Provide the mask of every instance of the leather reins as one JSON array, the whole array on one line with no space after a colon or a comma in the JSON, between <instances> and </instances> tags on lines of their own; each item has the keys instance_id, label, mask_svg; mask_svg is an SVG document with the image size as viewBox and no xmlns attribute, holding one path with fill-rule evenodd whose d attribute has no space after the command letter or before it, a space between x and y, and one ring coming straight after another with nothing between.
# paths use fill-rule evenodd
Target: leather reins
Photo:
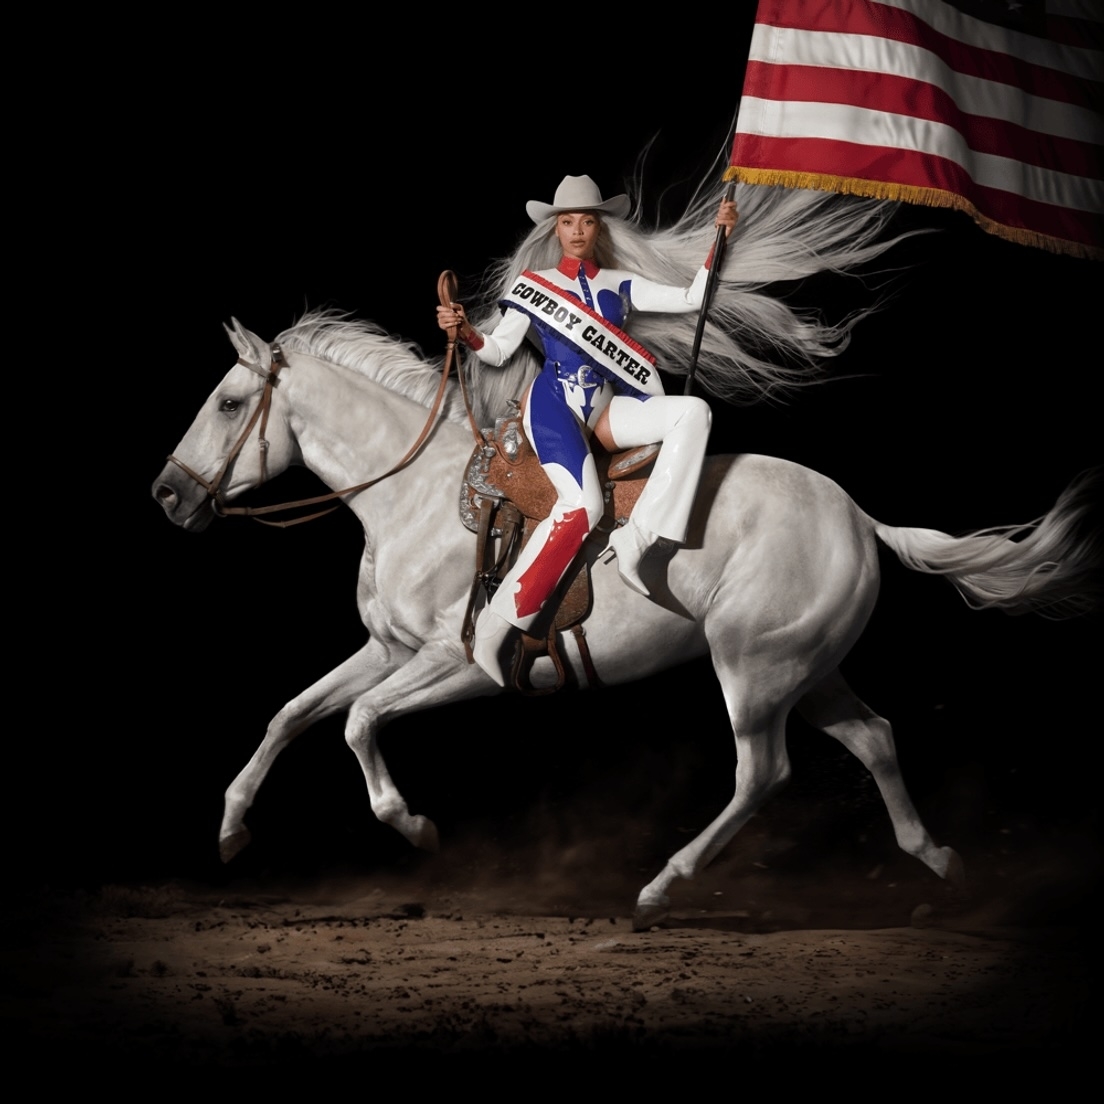
<instances>
[{"instance_id":1,"label":"leather reins","mask_svg":"<svg viewBox=\"0 0 1104 1104\"><path fill-rule=\"evenodd\" d=\"M338 509L337 505L301 517L279 521L267 520L262 516L287 510L317 505L365 490L402 470L420 450L435 424L443 402L456 349L456 328L450 328L440 383L427 419L417 438L400 460L383 474L354 486L313 497L262 507L228 507L220 491L222 483L253 429L259 422L258 439L260 454L261 484L267 480L267 454L269 443L265 436L274 388L278 385L280 371L287 366L287 360L278 342L271 346L272 361L268 371L239 357L238 363L262 377L265 382L261 400L218 472L211 480L207 480L174 455L166 457L206 490L216 515L249 517L263 524L284 528L314 520ZM456 274L445 270L438 280L438 296L443 305L450 304L457 291ZM482 443L484 438L475 423L462 370L456 356L458 377L470 424L477 442Z\"/></svg>"}]
</instances>

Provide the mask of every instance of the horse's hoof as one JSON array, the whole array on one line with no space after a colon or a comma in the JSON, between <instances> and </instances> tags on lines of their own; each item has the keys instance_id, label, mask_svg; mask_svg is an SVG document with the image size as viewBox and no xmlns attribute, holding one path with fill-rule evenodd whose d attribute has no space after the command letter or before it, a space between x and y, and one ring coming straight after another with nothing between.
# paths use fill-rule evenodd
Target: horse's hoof
<instances>
[{"instance_id":1,"label":"horse's hoof","mask_svg":"<svg viewBox=\"0 0 1104 1104\"><path fill-rule=\"evenodd\" d=\"M946 859L946 866L943 872L942 876L952 888L958 891L964 891L966 887L966 877L964 864L960 856L952 848L946 847L941 850Z\"/></svg>"},{"instance_id":2,"label":"horse's hoof","mask_svg":"<svg viewBox=\"0 0 1104 1104\"><path fill-rule=\"evenodd\" d=\"M670 909L670 899L665 897L655 899L638 901L633 916L633 930L637 932L650 930L654 926L666 918Z\"/></svg>"},{"instance_id":3,"label":"horse's hoof","mask_svg":"<svg viewBox=\"0 0 1104 1104\"><path fill-rule=\"evenodd\" d=\"M220 858L223 863L228 863L251 842L251 834L248 828L243 826L229 835L221 837L219 843Z\"/></svg>"},{"instance_id":4,"label":"horse's hoof","mask_svg":"<svg viewBox=\"0 0 1104 1104\"><path fill-rule=\"evenodd\" d=\"M937 913L933 906L927 903L923 903L915 907L911 914L910 923L913 928L922 929L931 927L936 923L937 917Z\"/></svg>"},{"instance_id":5,"label":"horse's hoof","mask_svg":"<svg viewBox=\"0 0 1104 1104\"><path fill-rule=\"evenodd\" d=\"M411 843L420 849L436 854L440 850L439 835L435 823L427 817L421 816L414 816L414 831L409 837Z\"/></svg>"}]
</instances>

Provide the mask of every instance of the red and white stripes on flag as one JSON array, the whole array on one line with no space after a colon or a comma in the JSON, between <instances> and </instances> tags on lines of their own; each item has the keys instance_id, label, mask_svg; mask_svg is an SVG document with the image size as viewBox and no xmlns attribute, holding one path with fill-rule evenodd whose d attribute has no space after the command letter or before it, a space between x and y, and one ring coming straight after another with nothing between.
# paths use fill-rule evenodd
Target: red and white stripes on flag
<instances>
[{"instance_id":1,"label":"red and white stripes on flag","mask_svg":"<svg viewBox=\"0 0 1104 1104\"><path fill-rule=\"evenodd\" d=\"M1058 251L1104 259L1104 4L1099 0L955 0L760 0L727 179L822 189L963 209L992 234Z\"/></svg>"}]
</instances>

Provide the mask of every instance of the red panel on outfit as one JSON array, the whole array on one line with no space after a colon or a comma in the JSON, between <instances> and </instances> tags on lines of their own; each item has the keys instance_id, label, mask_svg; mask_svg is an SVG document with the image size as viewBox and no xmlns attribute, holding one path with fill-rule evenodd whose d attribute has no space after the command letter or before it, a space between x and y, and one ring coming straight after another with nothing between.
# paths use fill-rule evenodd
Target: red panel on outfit
<instances>
[{"instance_id":1,"label":"red panel on outfit","mask_svg":"<svg viewBox=\"0 0 1104 1104\"><path fill-rule=\"evenodd\" d=\"M562 518L554 522L547 538L535 561L523 572L518 581L518 589L514 597L517 616L524 617L537 613L555 588L563 574L589 533L586 510L579 508L564 514Z\"/></svg>"}]
</instances>

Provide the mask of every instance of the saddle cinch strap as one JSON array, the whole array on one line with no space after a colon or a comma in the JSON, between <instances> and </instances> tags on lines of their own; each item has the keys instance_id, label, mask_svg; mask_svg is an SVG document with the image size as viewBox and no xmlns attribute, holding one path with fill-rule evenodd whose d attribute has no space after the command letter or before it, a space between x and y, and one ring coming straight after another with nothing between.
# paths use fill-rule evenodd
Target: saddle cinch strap
<instances>
[{"instance_id":1,"label":"saddle cinch strap","mask_svg":"<svg viewBox=\"0 0 1104 1104\"><path fill-rule=\"evenodd\" d=\"M504 579L535 526L549 514L558 496L525 436L520 413L499 419L493 431L485 431L471 458L461 498L461 515L466 526L477 534L475 570L461 634L469 662L474 662L472 651L476 605L481 591L488 602ZM593 548L595 534L601 539L628 518L646 480L646 470L660 446L650 445L611 457L600 452L596 457L606 496L606 512L546 604L540 635L522 632L509 682L527 697L554 693L573 679L572 670L564 661L560 648L560 636L568 631L574 636L588 684L594 688L602 685L587 643L584 622L592 607L588 545ZM533 664L547 656L556 672L556 683L542 688L531 684Z\"/></svg>"}]
</instances>

